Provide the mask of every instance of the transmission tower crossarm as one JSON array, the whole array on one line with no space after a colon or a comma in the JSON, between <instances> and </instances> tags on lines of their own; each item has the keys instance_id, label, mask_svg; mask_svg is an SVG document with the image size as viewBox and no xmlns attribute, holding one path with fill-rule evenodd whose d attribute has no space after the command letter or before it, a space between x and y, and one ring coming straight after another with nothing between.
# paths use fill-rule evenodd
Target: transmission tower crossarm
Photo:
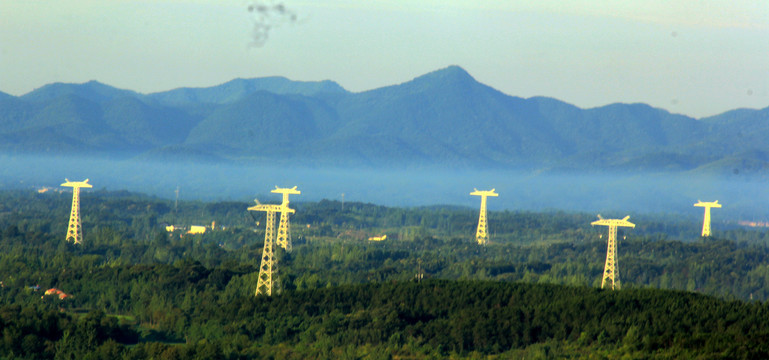
<instances>
[{"instance_id":1,"label":"transmission tower crossarm","mask_svg":"<svg viewBox=\"0 0 769 360\"><path fill-rule=\"evenodd\" d=\"M593 226L597 225L610 226L614 226L629 227L634 228L636 225L628 221L629 215L622 219L606 219L600 218L599 214L599 220L590 223Z\"/></svg>"},{"instance_id":2,"label":"transmission tower crossarm","mask_svg":"<svg viewBox=\"0 0 769 360\"><path fill-rule=\"evenodd\" d=\"M291 194L301 194L301 191L297 190L297 185L292 188L280 188L276 184L275 189L271 190L272 193Z\"/></svg>"},{"instance_id":3,"label":"transmission tower crossarm","mask_svg":"<svg viewBox=\"0 0 769 360\"><path fill-rule=\"evenodd\" d=\"M90 188L94 187L90 184L88 184L89 179L85 179L84 181L76 182L71 181L65 178L65 183L63 183L59 186L78 188Z\"/></svg>"},{"instance_id":4,"label":"transmission tower crossarm","mask_svg":"<svg viewBox=\"0 0 769 360\"><path fill-rule=\"evenodd\" d=\"M281 204L257 204L246 209L252 211L262 211L267 212L271 211L276 212L284 212L295 213L295 210Z\"/></svg>"},{"instance_id":5,"label":"transmission tower crossarm","mask_svg":"<svg viewBox=\"0 0 769 360\"><path fill-rule=\"evenodd\" d=\"M301 191L297 190L297 185L292 188L281 188L277 186L276 185L275 189L271 190L272 193L278 193L282 194L282 204L287 205L289 202L289 195L293 194L296 195L301 194Z\"/></svg>"},{"instance_id":6,"label":"transmission tower crossarm","mask_svg":"<svg viewBox=\"0 0 769 360\"><path fill-rule=\"evenodd\" d=\"M474 191L470 193L470 195L479 196L488 196L497 197L500 195L494 191L496 190L494 189L486 191L480 191L476 189L474 189Z\"/></svg>"},{"instance_id":7,"label":"transmission tower crossarm","mask_svg":"<svg viewBox=\"0 0 769 360\"><path fill-rule=\"evenodd\" d=\"M697 207L716 208L721 208L722 206L722 204L720 204L719 205L718 200L716 200L712 202L704 202L700 200L697 200L699 201L693 205Z\"/></svg>"}]
</instances>

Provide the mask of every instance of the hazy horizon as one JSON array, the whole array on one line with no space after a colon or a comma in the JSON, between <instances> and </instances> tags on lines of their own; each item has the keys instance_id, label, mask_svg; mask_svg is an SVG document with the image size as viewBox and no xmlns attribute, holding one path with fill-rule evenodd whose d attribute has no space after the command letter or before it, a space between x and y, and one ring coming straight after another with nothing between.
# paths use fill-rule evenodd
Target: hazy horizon
<instances>
[{"instance_id":1,"label":"hazy horizon","mask_svg":"<svg viewBox=\"0 0 769 360\"><path fill-rule=\"evenodd\" d=\"M769 8L760 2L744 0L721 3L684 0L639 2L585 1L494 2L465 0L449 2L372 1L363 3L346 0L315 1L158 1L154 2L71 0L51 2L12 0L0 2L0 85L0 91L19 96L51 82L80 83L95 80L118 88L150 93L184 87L209 87L237 78L283 76L296 81L334 80L349 91L358 92L406 82L418 76L453 64L463 67L479 81L506 94L519 97L548 96L588 109L614 103L644 103L676 113L701 118L740 108L762 109L769 106L769 85L764 75L769 73L769 24Z\"/></svg>"},{"instance_id":2,"label":"hazy horizon","mask_svg":"<svg viewBox=\"0 0 769 360\"><path fill-rule=\"evenodd\" d=\"M173 199L178 185L180 198L186 200L251 202L255 197L264 203L279 202L280 196L269 192L276 187L297 187L303 194L292 197L292 201L342 200L342 193L345 201L371 203L388 206L409 207L440 205L454 205L475 208L480 204L480 197L468 195L475 188L483 190L495 189L501 196L489 199L488 208L492 211L512 210L539 211L551 210L599 213L611 217L633 213L698 215L703 210L692 206L698 201L719 201L724 207L713 211L714 221L729 220L769 221L769 210L756 194L769 194L769 185L759 179L728 179L682 173L547 174L526 171L494 170L475 171L425 167L420 169L275 167L271 166L223 164L159 163L130 160L56 158L33 156L0 156L0 189L36 188L45 187L58 188L65 178L76 181L89 178L94 190L129 191Z\"/></svg>"}]
</instances>

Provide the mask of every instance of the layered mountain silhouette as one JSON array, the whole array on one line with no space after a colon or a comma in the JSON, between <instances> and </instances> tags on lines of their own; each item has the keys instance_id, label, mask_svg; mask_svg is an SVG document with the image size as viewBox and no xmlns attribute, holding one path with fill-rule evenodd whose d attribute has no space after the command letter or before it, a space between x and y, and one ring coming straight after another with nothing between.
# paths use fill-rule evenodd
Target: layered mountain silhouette
<instances>
[{"instance_id":1,"label":"layered mountain silhouette","mask_svg":"<svg viewBox=\"0 0 769 360\"><path fill-rule=\"evenodd\" d=\"M13 154L94 155L116 158L252 162L279 161L327 165L380 165L518 168L540 169L710 171L766 172L769 150L769 107L761 110L738 109L705 119L695 119L642 104L612 104L586 110L549 97L521 98L507 95L480 83L460 67L451 66L400 84L358 93L349 92L333 81L303 82L277 77L235 80L209 88L182 88L146 95L93 81L82 84L52 83L17 98L0 92L0 152Z\"/></svg>"}]
</instances>

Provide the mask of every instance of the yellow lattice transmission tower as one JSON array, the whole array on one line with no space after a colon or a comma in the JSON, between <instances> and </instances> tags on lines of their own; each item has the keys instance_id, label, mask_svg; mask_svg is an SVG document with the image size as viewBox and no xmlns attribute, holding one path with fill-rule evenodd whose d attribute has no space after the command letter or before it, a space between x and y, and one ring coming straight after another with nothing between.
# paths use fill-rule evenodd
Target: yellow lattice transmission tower
<instances>
[{"instance_id":1,"label":"yellow lattice transmission tower","mask_svg":"<svg viewBox=\"0 0 769 360\"><path fill-rule=\"evenodd\" d=\"M281 213L277 237L277 244L288 252L292 252L292 246L289 222L289 211L281 211ZM281 188L277 187L271 193L278 193L282 194L282 201L281 205L288 210L289 200L289 194L301 194L295 185L293 188Z\"/></svg>"},{"instance_id":2,"label":"yellow lattice transmission tower","mask_svg":"<svg viewBox=\"0 0 769 360\"><path fill-rule=\"evenodd\" d=\"M471 192L470 195L481 196L481 204L478 227L476 234L476 239L479 245L486 245L489 237L488 234L487 209L487 197L491 196L496 197L500 194L495 193L495 189L488 191L480 191L474 188L474 192Z\"/></svg>"},{"instance_id":3,"label":"yellow lattice transmission tower","mask_svg":"<svg viewBox=\"0 0 769 360\"><path fill-rule=\"evenodd\" d=\"M66 241L72 241L76 244L81 244L83 239L82 226L80 216L80 188L92 188L92 185L88 184L89 179L79 182L72 182L65 178L65 183L61 184L61 186L73 188L73 195L71 211L68 228L66 239Z\"/></svg>"},{"instance_id":4,"label":"yellow lattice transmission tower","mask_svg":"<svg viewBox=\"0 0 769 360\"><path fill-rule=\"evenodd\" d=\"M608 226L609 228L607 253L605 267L602 279L601 288L605 288L607 280L611 281L611 290L620 290L620 279L617 261L617 227L629 227L634 228L635 224L628 222L629 215L622 219L603 219L599 214L598 216L599 220L595 221L590 224L593 226L597 225Z\"/></svg>"},{"instance_id":5,"label":"yellow lattice transmission tower","mask_svg":"<svg viewBox=\"0 0 769 360\"><path fill-rule=\"evenodd\" d=\"M278 293L280 289L280 284L277 272L277 259L275 256L275 218L277 212L289 212L293 213L296 211L280 204L260 204L257 200L257 205L248 208L249 211L262 211L266 212L266 222L265 237L259 274L255 296L264 295L271 296L274 288Z\"/></svg>"},{"instance_id":6,"label":"yellow lattice transmission tower","mask_svg":"<svg viewBox=\"0 0 769 360\"><path fill-rule=\"evenodd\" d=\"M701 236L703 237L707 237L711 236L711 215L710 208L721 208L722 206L717 200L713 202L703 202L699 200L697 201L699 202L694 204L695 207L705 207L703 226Z\"/></svg>"}]
</instances>

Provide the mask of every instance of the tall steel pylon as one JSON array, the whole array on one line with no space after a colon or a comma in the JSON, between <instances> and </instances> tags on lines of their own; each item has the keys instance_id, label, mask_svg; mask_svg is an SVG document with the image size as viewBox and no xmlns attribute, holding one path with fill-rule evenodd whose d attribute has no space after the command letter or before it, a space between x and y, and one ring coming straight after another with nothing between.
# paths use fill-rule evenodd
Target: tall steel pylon
<instances>
[{"instance_id":1,"label":"tall steel pylon","mask_svg":"<svg viewBox=\"0 0 769 360\"><path fill-rule=\"evenodd\" d=\"M476 234L476 239L479 245L486 245L489 237L488 234L487 211L487 197L490 196L496 197L500 194L494 193L495 189L488 191L480 191L474 188L474 192L471 192L470 195L481 196L481 205L478 226Z\"/></svg>"},{"instance_id":2,"label":"tall steel pylon","mask_svg":"<svg viewBox=\"0 0 769 360\"><path fill-rule=\"evenodd\" d=\"M280 292L280 283L277 270L278 268L278 261L275 255L275 218L277 212L282 212L293 213L296 211L280 204L260 204L257 200L257 205L248 208L249 211L262 211L266 212L266 224L265 237L259 274L255 296L263 295L272 296L273 290Z\"/></svg>"},{"instance_id":3,"label":"tall steel pylon","mask_svg":"<svg viewBox=\"0 0 769 360\"><path fill-rule=\"evenodd\" d=\"M635 228L635 224L628 222L629 215L622 219L604 219L598 214L598 220L591 223L592 226L599 225L608 226L609 228L607 252L605 267L602 279L601 288L605 288L607 279L611 281L611 290L620 290L620 279L617 260L617 228L618 226Z\"/></svg>"},{"instance_id":4,"label":"tall steel pylon","mask_svg":"<svg viewBox=\"0 0 769 360\"><path fill-rule=\"evenodd\" d=\"M292 252L292 246L289 222L289 211L281 211L281 213L276 243L288 252ZM281 206L288 209L289 201L289 194L301 194L296 185L292 188L280 188L276 186L275 190L271 190L272 193L282 193L282 201Z\"/></svg>"},{"instance_id":5,"label":"tall steel pylon","mask_svg":"<svg viewBox=\"0 0 769 360\"><path fill-rule=\"evenodd\" d=\"M703 237L707 237L711 236L711 215L710 208L721 208L722 206L717 200L713 202L703 202L700 200L697 201L699 202L694 204L695 207L705 207L703 226L701 236Z\"/></svg>"},{"instance_id":6,"label":"tall steel pylon","mask_svg":"<svg viewBox=\"0 0 769 360\"><path fill-rule=\"evenodd\" d=\"M89 178L81 182L72 182L65 178L65 183L61 184L61 186L73 188L73 195L71 211L68 227L67 235L65 241L72 241L76 244L81 244L83 239L82 226L80 216L80 188L92 188L92 185L88 184Z\"/></svg>"}]
</instances>

